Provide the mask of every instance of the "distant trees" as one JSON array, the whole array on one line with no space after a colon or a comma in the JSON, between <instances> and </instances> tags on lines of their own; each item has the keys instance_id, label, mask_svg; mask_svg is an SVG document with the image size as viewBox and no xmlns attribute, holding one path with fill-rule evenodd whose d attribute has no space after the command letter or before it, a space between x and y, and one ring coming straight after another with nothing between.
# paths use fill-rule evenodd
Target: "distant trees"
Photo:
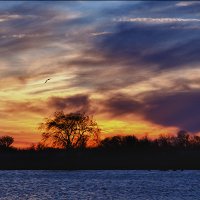
<instances>
[{"instance_id":1,"label":"distant trees","mask_svg":"<svg viewBox=\"0 0 200 200\"><path fill-rule=\"evenodd\" d=\"M185 131L184 130L180 130L177 134L176 136L169 135L167 136L161 135L157 138L153 140L147 137L144 137L140 139L136 138L134 135L124 136L118 136L108 137L102 140L101 139L100 146L101 148L113 150L120 149L124 149L128 150L132 149L137 150L157 150L172 150L174 149L179 150L200 149L200 136L189 134Z\"/></svg>"},{"instance_id":2,"label":"distant trees","mask_svg":"<svg viewBox=\"0 0 200 200\"><path fill-rule=\"evenodd\" d=\"M183 147L187 147L189 145L190 141L188 141L194 139L191 137L190 136L186 131L182 130L180 130L177 134L176 141L177 145Z\"/></svg>"},{"instance_id":3,"label":"distant trees","mask_svg":"<svg viewBox=\"0 0 200 200\"><path fill-rule=\"evenodd\" d=\"M3 136L1 137L0 138L0 148L2 149L6 149L10 147L14 141L14 138L10 136Z\"/></svg>"},{"instance_id":4,"label":"distant trees","mask_svg":"<svg viewBox=\"0 0 200 200\"><path fill-rule=\"evenodd\" d=\"M50 119L46 119L46 121L45 122L41 124L40 129L43 131L42 136L42 141L43 143L54 147L58 147L68 149L78 148L85 147L88 145L93 145L98 143L100 130L98 127L97 123L90 117L84 113L75 113L65 114L61 111L62 112L55 112L54 117Z\"/></svg>"},{"instance_id":5,"label":"distant trees","mask_svg":"<svg viewBox=\"0 0 200 200\"><path fill-rule=\"evenodd\" d=\"M129 148L133 147L137 144L138 140L134 135L130 135L128 136L118 136L108 137L104 139L100 142L100 147L112 149L123 148Z\"/></svg>"}]
</instances>

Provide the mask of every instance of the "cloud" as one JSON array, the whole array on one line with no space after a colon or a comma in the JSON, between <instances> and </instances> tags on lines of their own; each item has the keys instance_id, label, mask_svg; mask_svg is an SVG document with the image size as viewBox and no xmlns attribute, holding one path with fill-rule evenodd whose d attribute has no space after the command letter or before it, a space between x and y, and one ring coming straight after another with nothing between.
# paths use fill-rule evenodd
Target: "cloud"
<instances>
[{"instance_id":1,"label":"cloud","mask_svg":"<svg viewBox=\"0 0 200 200\"><path fill-rule=\"evenodd\" d=\"M146 119L165 126L176 126L180 128L181 129L183 129L194 132L199 132L200 128L199 124L200 118L199 114L200 110L198 105L200 100L200 91L191 91L189 92L176 93L174 94L168 95L164 95L163 93L158 96L152 96L149 98L145 99L145 104L147 108L144 113Z\"/></svg>"},{"instance_id":2,"label":"cloud","mask_svg":"<svg viewBox=\"0 0 200 200\"><path fill-rule=\"evenodd\" d=\"M199 104L200 98L200 90L184 92L170 93L159 92L152 94L146 94L140 101L128 95L124 95L118 94L107 99L104 103L104 112L108 112L111 116L119 118L120 116L137 115L142 116L146 120L156 124L168 127L178 127L179 129L183 129L192 132L199 132L200 128L199 124L200 118L199 114L200 112Z\"/></svg>"},{"instance_id":3,"label":"cloud","mask_svg":"<svg viewBox=\"0 0 200 200\"><path fill-rule=\"evenodd\" d=\"M43 74L54 74L58 70L63 71L63 66L58 65L57 63L62 61L64 57L73 55L80 50L79 43L82 40L81 44L84 44L84 38L80 37L79 34L84 35L84 27L87 22L87 20L80 11L72 8L76 4L78 3L70 4L67 8L64 2L59 4L63 4L63 7L54 3L50 3L44 6L42 2L31 3L29 4L25 3L15 4L7 8L1 7L2 14L0 15L0 19L5 20L0 23L1 28L0 31L0 50L1 56L0 65L5 68L1 71L1 79L17 77L17 79L24 80L24 84L31 79L41 77L41 70Z\"/></svg>"},{"instance_id":4,"label":"cloud","mask_svg":"<svg viewBox=\"0 0 200 200\"><path fill-rule=\"evenodd\" d=\"M138 114L142 109L143 111L143 105L142 103L138 101L133 98L126 95L121 94L117 94L110 97L110 98L104 101L104 108L105 106L104 112L106 112L110 114L110 115L114 117L118 117L127 115L132 114Z\"/></svg>"},{"instance_id":5,"label":"cloud","mask_svg":"<svg viewBox=\"0 0 200 200\"><path fill-rule=\"evenodd\" d=\"M138 22L142 23L157 24L173 23L188 22L200 22L200 19L186 18L131 18L125 17L123 18L116 19L113 21L120 22Z\"/></svg>"},{"instance_id":6,"label":"cloud","mask_svg":"<svg viewBox=\"0 0 200 200\"><path fill-rule=\"evenodd\" d=\"M87 95L82 95L78 94L70 97L51 97L48 102L48 107L55 108L53 109L60 110L67 110L69 113L69 110L74 112L75 111L85 111L85 112L89 111L90 103L89 96Z\"/></svg>"},{"instance_id":7,"label":"cloud","mask_svg":"<svg viewBox=\"0 0 200 200\"><path fill-rule=\"evenodd\" d=\"M177 3L176 2L176 6L180 7L184 7L187 6L185 7L193 5L200 3L195 1L190 2L188 1L189 2L185 1L181 1Z\"/></svg>"},{"instance_id":8,"label":"cloud","mask_svg":"<svg viewBox=\"0 0 200 200\"><path fill-rule=\"evenodd\" d=\"M102 32L94 32L90 34L93 36L100 36L110 34L112 34L112 32L108 32L104 31Z\"/></svg>"},{"instance_id":9,"label":"cloud","mask_svg":"<svg viewBox=\"0 0 200 200\"><path fill-rule=\"evenodd\" d=\"M39 3L31 4L33 3L28 4L24 3L10 8L7 12L7 15L2 15L2 19L5 19L5 21L2 25L3 29L0 32L0 43L1 45L0 52L8 55L13 53L18 54L25 50L29 50L48 47L50 42L51 45L61 42L65 43L65 40L69 42L71 38L67 38L66 35L71 32L72 26L76 27L78 24L80 27L83 22L81 14L77 11L78 12L74 12L69 10L65 12L55 7L45 5L45 7L42 6L42 3L38 2ZM71 29L66 28L71 24ZM13 20L6 20L11 19Z\"/></svg>"},{"instance_id":10,"label":"cloud","mask_svg":"<svg viewBox=\"0 0 200 200\"><path fill-rule=\"evenodd\" d=\"M6 21L18 19L22 18L22 16L15 14L9 14L11 15L7 14L8 15L4 14L6 15L0 15L0 22L5 22Z\"/></svg>"},{"instance_id":11,"label":"cloud","mask_svg":"<svg viewBox=\"0 0 200 200\"><path fill-rule=\"evenodd\" d=\"M40 114L38 115L43 114L47 111L45 107L41 105L44 103L42 102L41 101L39 105L39 102L22 101L20 102L11 101L3 102L2 100L1 105L5 104L3 110L1 110L2 115L7 116L17 115L15 116L16 118L18 114L24 113L29 114L27 113Z\"/></svg>"},{"instance_id":12,"label":"cloud","mask_svg":"<svg viewBox=\"0 0 200 200\"><path fill-rule=\"evenodd\" d=\"M75 111L90 112L91 110L91 103L90 99L88 95L77 94L77 95L70 96L64 97L51 97L45 101L41 101L38 99L33 100L35 101L22 101L18 102L14 101L1 101L1 106L0 115L5 117L6 116L16 115L21 113L42 115L53 112L57 110L63 110L67 112L77 112Z\"/></svg>"},{"instance_id":13,"label":"cloud","mask_svg":"<svg viewBox=\"0 0 200 200\"><path fill-rule=\"evenodd\" d=\"M109 35L105 35L100 41L100 39L96 40L96 47L107 59L112 59L114 63L124 62L124 65L128 67L129 70L137 68L140 69L141 67L154 70L171 69L169 68L185 67L189 65L194 65L199 63L200 61L198 54L199 50L199 40L200 30L196 29L183 29L181 25L173 25L170 23L147 25L134 24L125 22L118 22L116 26L115 32ZM185 23L184 26L188 26Z\"/></svg>"}]
</instances>

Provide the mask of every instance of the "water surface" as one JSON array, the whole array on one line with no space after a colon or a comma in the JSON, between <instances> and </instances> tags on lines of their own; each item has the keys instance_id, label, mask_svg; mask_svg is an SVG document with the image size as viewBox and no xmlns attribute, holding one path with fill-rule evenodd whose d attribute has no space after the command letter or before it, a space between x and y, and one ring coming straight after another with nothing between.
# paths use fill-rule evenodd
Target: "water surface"
<instances>
[{"instance_id":1,"label":"water surface","mask_svg":"<svg viewBox=\"0 0 200 200\"><path fill-rule=\"evenodd\" d=\"M142 200L195 200L200 199L200 171L146 171L124 170L100 170L78 171L42 171L24 170L20 171L11 170L9 171L0 171L0 200L65 200L63 199L71 200L76 200L85 199L83 200L98 199L106 200L113 199L125 199L129 200L133 199Z\"/></svg>"}]
</instances>

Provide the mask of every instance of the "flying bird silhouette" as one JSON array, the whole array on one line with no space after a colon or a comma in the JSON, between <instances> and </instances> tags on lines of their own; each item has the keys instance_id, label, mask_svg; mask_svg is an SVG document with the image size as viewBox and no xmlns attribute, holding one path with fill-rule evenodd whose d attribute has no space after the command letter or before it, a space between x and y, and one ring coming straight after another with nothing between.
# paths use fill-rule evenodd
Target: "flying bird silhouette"
<instances>
[{"instance_id":1,"label":"flying bird silhouette","mask_svg":"<svg viewBox=\"0 0 200 200\"><path fill-rule=\"evenodd\" d=\"M47 79L46 80L44 84L48 82L51 78L49 78Z\"/></svg>"}]
</instances>

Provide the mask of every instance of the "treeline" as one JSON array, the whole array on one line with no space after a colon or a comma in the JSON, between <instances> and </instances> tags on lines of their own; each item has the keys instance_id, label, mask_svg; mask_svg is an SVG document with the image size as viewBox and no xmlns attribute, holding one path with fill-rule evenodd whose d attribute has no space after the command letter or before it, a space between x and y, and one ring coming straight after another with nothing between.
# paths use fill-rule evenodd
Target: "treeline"
<instances>
[{"instance_id":1,"label":"treeline","mask_svg":"<svg viewBox=\"0 0 200 200\"><path fill-rule=\"evenodd\" d=\"M92 147L83 146L79 146L72 148L71 147L69 151L76 150L93 149L114 150L146 150L155 149L172 150L181 149L185 150L190 149L199 149L200 151L200 136L188 134L186 131L181 130L175 136L167 135L161 135L157 138L155 139L151 139L146 136L139 139L134 135L124 135L126 136L119 135L108 137L99 141L97 145ZM11 149L16 150L20 150L11 146L15 139L9 136L3 136L1 137L0 138L0 150L6 150L4 151ZM67 151L69 149L65 148L63 148L49 147L42 143L38 143L38 144L30 146L30 147L23 150L24 151L32 151L59 150L63 149Z\"/></svg>"},{"instance_id":2,"label":"treeline","mask_svg":"<svg viewBox=\"0 0 200 200\"><path fill-rule=\"evenodd\" d=\"M182 130L178 132L176 136L167 136L161 135L157 138L152 140L147 137L147 136L140 139L133 135L123 136L118 136L108 137L101 141L98 147L101 148L111 150L115 150L119 149L120 150L126 149L131 150L131 149L136 150L143 150L158 149L169 150L184 149L182 150L191 149L199 149L200 151L200 137L196 135L192 135L187 133L187 132Z\"/></svg>"},{"instance_id":3,"label":"treeline","mask_svg":"<svg viewBox=\"0 0 200 200\"><path fill-rule=\"evenodd\" d=\"M100 139L100 129L94 119L82 113L75 113L65 114L62 112L56 112L53 118L47 120L39 126L42 131L42 138L41 142L26 149L19 149L12 147L14 140L14 138L7 136L0 137L0 169L66 169L70 170L81 169L163 169L200 169L200 136L189 134L185 131L180 131L174 136L160 136L154 140L147 137L140 138L140 139L133 135L119 136L108 137L104 139Z\"/></svg>"},{"instance_id":4,"label":"treeline","mask_svg":"<svg viewBox=\"0 0 200 200\"><path fill-rule=\"evenodd\" d=\"M156 169L163 170L174 169L172 170L181 169L200 169L200 137L188 134L184 131L180 131L176 136L161 136L153 140L146 137L139 139L133 135L108 137L100 141L96 147L79 147L67 149L62 148L48 147L42 144L41 143L26 149L19 149L9 146L0 148L0 169L45 169L58 170L97 169Z\"/></svg>"}]
</instances>

